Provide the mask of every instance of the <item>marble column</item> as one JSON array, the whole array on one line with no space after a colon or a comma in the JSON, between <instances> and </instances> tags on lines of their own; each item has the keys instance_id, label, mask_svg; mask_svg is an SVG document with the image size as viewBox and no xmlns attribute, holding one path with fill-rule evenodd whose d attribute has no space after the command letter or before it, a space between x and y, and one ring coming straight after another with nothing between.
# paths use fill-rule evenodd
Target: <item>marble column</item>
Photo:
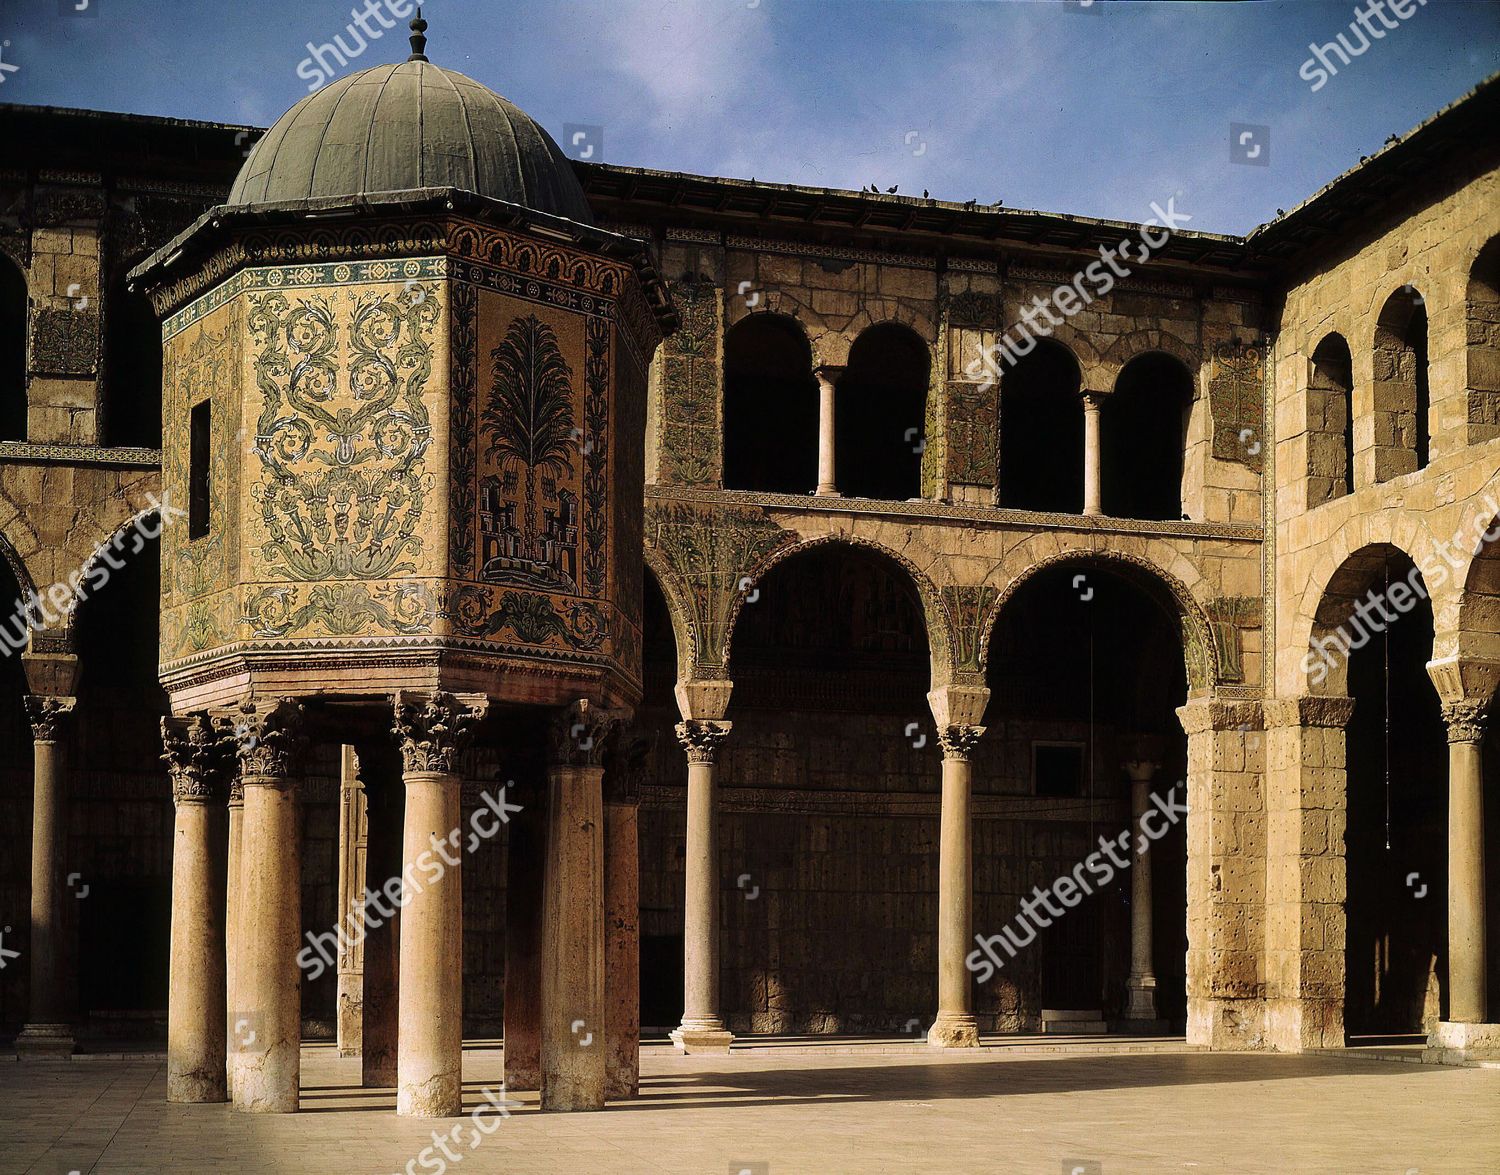
<instances>
[{"instance_id":1,"label":"marble column","mask_svg":"<svg viewBox=\"0 0 1500 1175\"><path fill-rule=\"evenodd\" d=\"M348 1057L362 1055L363 1004L363 887L365 882L368 828L367 802L360 776L359 760L354 746L344 744L341 748L340 777L338 909L342 920L355 934L340 937L337 962L336 1038L339 1056Z\"/></svg>"},{"instance_id":2,"label":"marble column","mask_svg":"<svg viewBox=\"0 0 1500 1175\"><path fill-rule=\"evenodd\" d=\"M236 729L243 793L242 838L239 880L241 887L235 985L236 1007L230 1009L231 1084L234 1108L244 1112L291 1113L299 1107L301 1028L301 976L297 961L301 923L301 851L299 817L299 778L305 746L302 705L290 698L246 703L240 709Z\"/></svg>"},{"instance_id":3,"label":"marble column","mask_svg":"<svg viewBox=\"0 0 1500 1175\"><path fill-rule=\"evenodd\" d=\"M401 761L392 742L380 740L358 745L357 752L365 797L366 839L362 900L365 935L362 947L361 1086L366 1088L395 1089L398 1079L399 989L401 909L398 902L403 868L404 785L401 778Z\"/></svg>"},{"instance_id":4,"label":"marble column","mask_svg":"<svg viewBox=\"0 0 1500 1175\"><path fill-rule=\"evenodd\" d=\"M1156 982L1153 967L1152 853L1142 839L1140 849L1132 856L1131 879L1131 966L1127 981L1127 1003L1124 1013L1124 1020L1156 1025L1158 1021L1155 998ZM1131 828L1139 838L1142 818L1151 807L1150 794L1151 784L1159 768L1156 762L1137 760L1124 764L1131 786Z\"/></svg>"},{"instance_id":5,"label":"marble column","mask_svg":"<svg viewBox=\"0 0 1500 1175\"><path fill-rule=\"evenodd\" d=\"M400 946L397 1111L399 1115L426 1118L458 1116L462 1109L462 920L461 864L466 830L462 824L459 755L488 709L488 698L480 694L414 693L399 691L395 700L395 730L401 748L405 789L404 850L404 894Z\"/></svg>"},{"instance_id":6,"label":"marble column","mask_svg":"<svg viewBox=\"0 0 1500 1175\"><path fill-rule=\"evenodd\" d=\"M816 496L839 496L836 481L836 382L843 373L843 368L821 366L814 371L819 385L819 420L817 486L815 492Z\"/></svg>"},{"instance_id":7,"label":"marble column","mask_svg":"<svg viewBox=\"0 0 1500 1175\"><path fill-rule=\"evenodd\" d=\"M548 815L547 791L521 779L517 798L523 809L511 817L507 837L506 914L504 1018L504 1069L506 1089L512 1091L541 1090L541 1016L542 932Z\"/></svg>"},{"instance_id":8,"label":"marble column","mask_svg":"<svg viewBox=\"0 0 1500 1175\"><path fill-rule=\"evenodd\" d=\"M202 713L185 718L161 718L164 756L170 775L175 807L172 865L172 888L167 1041L167 1094L169 1102L188 1103L227 1101L226 894L228 836L227 794L229 782L237 772L232 725L226 720L212 721Z\"/></svg>"},{"instance_id":9,"label":"marble column","mask_svg":"<svg viewBox=\"0 0 1500 1175\"><path fill-rule=\"evenodd\" d=\"M1442 707L1449 743L1448 948L1449 1002L1448 1021L1458 1024L1482 1024L1487 1022L1487 976L1482 744L1488 717L1488 701L1463 700L1446 702Z\"/></svg>"},{"instance_id":10,"label":"marble column","mask_svg":"<svg viewBox=\"0 0 1500 1175\"><path fill-rule=\"evenodd\" d=\"M938 1013L926 1036L933 1047L977 1047L979 1042L977 1020L973 1011L971 974L965 962L972 938L972 753L986 728L971 724L940 725L938 732L943 755L940 820L938 920Z\"/></svg>"},{"instance_id":11,"label":"marble column","mask_svg":"<svg viewBox=\"0 0 1500 1175\"><path fill-rule=\"evenodd\" d=\"M681 1025L671 1033L671 1039L683 1053L727 1053L734 1038L721 1016L719 981L720 887L716 787L717 756L732 727L728 721L691 720L678 723L675 730L688 758L687 813L685 859L684 1011Z\"/></svg>"},{"instance_id":12,"label":"marble column","mask_svg":"<svg viewBox=\"0 0 1500 1175\"><path fill-rule=\"evenodd\" d=\"M1084 425L1084 503L1083 514L1088 515L1102 515L1100 412L1103 402L1103 395L1093 392L1083 392L1082 396Z\"/></svg>"},{"instance_id":13,"label":"marble column","mask_svg":"<svg viewBox=\"0 0 1500 1175\"><path fill-rule=\"evenodd\" d=\"M650 743L642 737L622 738L604 778L605 1026L606 1060L606 1098L612 1100L636 1097L639 1091L640 996L639 969L639 860L638 809L640 784Z\"/></svg>"},{"instance_id":14,"label":"marble column","mask_svg":"<svg viewBox=\"0 0 1500 1175\"><path fill-rule=\"evenodd\" d=\"M227 1043L233 1040L234 1020L239 1004L237 994L239 967L238 945L241 932L242 887L241 872L243 837L243 783L237 756L232 766L227 795L227 834L225 924L226 1051L225 1059L226 1088L232 1097L234 1067L232 1050Z\"/></svg>"},{"instance_id":15,"label":"marble column","mask_svg":"<svg viewBox=\"0 0 1500 1175\"><path fill-rule=\"evenodd\" d=\"M606 1070L604 1034L603 758L620 716L583 701L560 710L553 718L548 771L549 798L545 877L542 966L541 1103L543 1110L592 1110L604 1107Z\"/></svg>"},{"instance_id":16,"label":"marble column","mask_svg":"<svg viewBox=\"0 0 1500 1175\"><path fill-rule=\"evenodd\" d=\"M32 833L30 936L29 943L30 1004L27 1020L14 1045L19 1056L71 1055L74 1048L73 1031L66 1012L68 983L64 973L65 944L62 939L65 859L65 756L62 741L63 727L75 707L75 698L29 694L24 699L33 734L34 795Z\"/></svg>"}]
</instances>

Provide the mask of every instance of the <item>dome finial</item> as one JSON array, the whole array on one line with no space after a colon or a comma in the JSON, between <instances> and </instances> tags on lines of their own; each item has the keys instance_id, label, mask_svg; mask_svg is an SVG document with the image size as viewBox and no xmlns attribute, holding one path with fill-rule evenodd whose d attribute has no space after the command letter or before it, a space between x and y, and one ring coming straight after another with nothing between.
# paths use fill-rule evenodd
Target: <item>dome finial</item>
<instances>
[{"instance_id":1,"label":"dome finial","mask_svg":"<svg viewBox=\"0 0 1500 1175\"><path fill-rule=\"evenodd\" d=\"M426 41L425 32L429 25L422 16L422 11L419 5L415 18L410 23L412 34L410 38L412 53L407 60L425 62L429 60L425 54Z\"/></svg>"}]
</instances>

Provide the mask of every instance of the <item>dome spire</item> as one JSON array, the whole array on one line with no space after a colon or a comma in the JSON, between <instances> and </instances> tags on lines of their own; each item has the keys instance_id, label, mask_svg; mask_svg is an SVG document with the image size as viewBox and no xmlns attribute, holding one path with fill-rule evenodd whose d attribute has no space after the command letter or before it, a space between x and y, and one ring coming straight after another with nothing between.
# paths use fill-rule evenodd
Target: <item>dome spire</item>
<instances>
[{"instance_id":1,"label":"dome spire","mask_svg":"<svg viewBox=\"0 0 1500 1175\"><path fill-rule=\"evenodd\" d=\"M419 5L415 19L411 21L409 26L412 31L410 42L412 50L408 60L425 62L429 60L425 54L427 38L424 34L429 25L422 16L422 11Z\"/></svg>"}]
</instances>

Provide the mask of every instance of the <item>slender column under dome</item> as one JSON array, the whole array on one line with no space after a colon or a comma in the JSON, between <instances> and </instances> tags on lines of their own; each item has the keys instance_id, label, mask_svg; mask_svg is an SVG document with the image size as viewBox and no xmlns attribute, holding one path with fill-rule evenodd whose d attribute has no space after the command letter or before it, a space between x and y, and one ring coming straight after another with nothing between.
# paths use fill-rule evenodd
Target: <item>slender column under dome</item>
<instances>
[{"instance_id":1,"label":"slender column under dome","mask_svg":"<svg viewBox=\"0 0 1500 1175\"><path fill-rule=\"evenodd\" d=\"M458 756L489 707L485 695L401 692L395 699L395 732L400 742L405 790L404 848L405 878L400 944L397 1112L403 1116L430 1118L457 1116L462 1110L462 912L461 864L464 848Z\"/></svg>"},{"instance_id":2,"label":"slender column under dome","mask_svg":"<svg viewBox=\"0 0 1500 1175\"><path fill-rule=\"evenodd\" d=\"M170 1103L209 1103L227 1101L226 898L228 835L227 795L229 782L237 772L232 726L225 720L211 721L205 713L185 718L161 718L161 735L172 786L175 809L173 844L167 1062L167 1093Z\"/></svg>"},{"instance_id":3,"label":"slender column under dome","mask_svg":"<svg viewBox=\"0 0 1500 1175\"><path fill-rule=\"evenodd\" d=\"M29 955L30 1001L27 1021L14 1043L18 1055L70 1055L74 1049L73 1027L67 1022L62 935L65 856L65 756L62 741L63 727L76 705L73 697L27 694L24 700L33 735L34 796L33 800Z\"/></svg>"},{"instance_id":4,"label":"slender column under dome","mask_svg":"<svg viewBox=\"0 0 1500 1175\"><path fill-rule=\"evenodd\" d=\"M299 777L305 746L302 704L290 699L242 705L236 728L244 798L240 871L239 940L236 947L235 1007L229 1009L233 1107L244 1112L291 1113L299 1108L301 1029L301 976L297 961L301 923L301 852L299 818Z\"/></svg>"},{"instance_id":5,"label":"slender column under dome","mask_svg":"<svg viewBox=\"0 0 1500 1175\"><path fill-rule=\"evenodd\" d=\"M943 753L940 822L938 920L938 1013L927 1035L928 1043L936 1047L978 1047L978 1029L972 1001L972 976L965 962L972 933L972 752L986 728L977 725L953 724L939 727L939 739Z\"/></svg>"},{"instance_id":6,"label":"slender column under dome","mask_svg":"<svg viewBox=\"0 0 1500 1175\"><path fill-rule=\"evenodd\" d=\"M719 972L719 878L716 782L717 756L732 727L728 721L703 721L678 722L675 732L688 757L688 781L685 862L684 1010L682 1024L669 1035L679 1049L686 1053L728 1051L733 1040L720 1013Z\"/></svg>"}]
</instances>

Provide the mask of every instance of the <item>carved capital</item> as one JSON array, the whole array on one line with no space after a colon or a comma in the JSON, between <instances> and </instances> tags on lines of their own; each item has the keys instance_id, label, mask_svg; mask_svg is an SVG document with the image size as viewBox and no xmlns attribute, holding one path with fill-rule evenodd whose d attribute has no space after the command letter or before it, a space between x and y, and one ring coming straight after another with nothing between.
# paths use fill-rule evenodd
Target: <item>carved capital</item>
<instances>
[{"instance_id":1,"label":"carved capital","mask_svg":"<svg viewBox=\"0 0 1500 1175\"><path fill-rule=\"evenodd\" d=\"M234 717L234 731L242 778L288 781L297 773L308 742L303 731L305 714L302 704L289 698L258 702L249 699L242 703Z\"/></svg>"},{"instance_id":2,"label":"carved capital","mask_svg":"<svg viewBox=\"0 0 1500 1175\"><path fill-rule=\"evenodd\" d=\"M969 762L973 751L987 728L981 725L951 724L939 728L938 735L944 759L962 762Z\"/></svg>"},{"instance_id":3,"label":"carved capital","mask_svg":"<svg viewBox=\"0 0 1500 1175\"><path fill-rule=\"evenodd\" d=\"M690 763L715 763L720 748L730 733L732 723L715 721L685 721L677 724L675 728L678 739L686 752Z\"/></svg>"},{"instance_id":4,"label":"carved capital","mask_svg":"<svg viewBox=\"0 0 1500 1175\"><path fill-rule=\"evenodd\" d=\"M56 742L63 722L71 715L76 704L76 698L47 695L27 694L24 699L28 720L32 727L34 739L39 742Z\"/></svg>"},{"instance_id":5,"label":"carved capital","mask_svg":"<svg viewBox=\"0 0 1500 1175\"><path fill-rule=\"evenodd\" d=\"M1460 700L1442 703L1442 715L1447 727L1448 743L1453 744L1482 742L1489 718L1487 701Z\"/></svg>"},{"instance_id":6,"label":"carved capital","mask_svg":"<svg viewBox=\"0 0 1500 1175\"><path fill-rule=\"evenodd\" d=\"M475 728L488 712L489 698L482 694L456 694L440 691L432 693L397 691L394 705L394 730L400 746L404 773L429 772L452 774L456 772L459 756L472 738Z\"/></svg>"},{"instance_id":7,"label":"carved capital","mask_svg":"<svg viewBox=\"0 0 1500 1175\"><path fill-rule=\"evenodd\" d=\"M607 761L604 782L605 803L638 805L645 778L647 762L652 744L650 739L641 733L638 728L630 728L616 737L614 752Z\"/></svg>"},{"instance_id":8,"label":"carved capital","mask_svg":"<svg viewBox=\"0 0 1500 1175\"><path fill-rule=\"evenodd\" d=\"M1160 769L1160 763L1150 760L1132 760L1124 763L1123 768L1132 784L1148 785Z\"/></svg>"},{"instance_id":9,"label":"carved capital","mask_svg":"<svg viewBox=\"0 0 1500 1175\"><path fill-rule=\"evenodd\" d=\"M238 776L237 741L233 722L226 717L212 718L201 712L183 718L163 717L160 724L163 747L162 761L167 764L175 802L180 803L222 802L227 799L231 784Z\"/></svg>"},{"instance_id":10,"label":"carved capital","mask_svg":"<svg viewBox=\"0 0 1500 1175\"><path fill-rule=\"evenodd\" d=\"M549 729L549 764L598 767L603 765L625 716L619 711L602 709L583 698L554 712Z\"/></svg>"}]
</instances>

